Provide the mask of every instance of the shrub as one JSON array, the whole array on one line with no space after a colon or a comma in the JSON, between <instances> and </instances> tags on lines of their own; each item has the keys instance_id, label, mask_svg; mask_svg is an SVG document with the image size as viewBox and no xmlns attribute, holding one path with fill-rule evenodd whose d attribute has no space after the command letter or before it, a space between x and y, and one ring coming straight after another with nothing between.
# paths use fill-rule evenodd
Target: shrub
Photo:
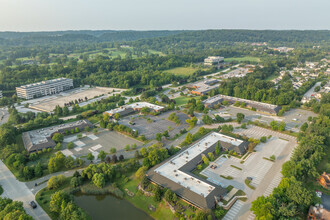
<instances>
[{"instance_id":1,"label":"shrub","mask_svg":"<svg viewBox=\"0 0 330 220\"><path fill-rule=\"evenodd\" d=\"M74 147L74 146L73 142L69 142L67 145L67 149L73 149Z\"/></svg>"},{"instance_id":2,"label":"shrub","mask_svg":"<svg viewBox=\"0 0 330 220\"><path fill-rule=\"evenodd\" d=\"M116 153L116 147L115 149L114 147L110 149L110 153L112 154Z\"/></svg>"},{"instance_id":3,"label":"shrub","mask_svg":"<svg viewBox=\"0 0 330 220\"><path fill-rule=\"evenodd\" d=\"M265 143L267 140L268 139L264 136L260 138L260 141L263 143Z\"/></svg>"}]
</instances>

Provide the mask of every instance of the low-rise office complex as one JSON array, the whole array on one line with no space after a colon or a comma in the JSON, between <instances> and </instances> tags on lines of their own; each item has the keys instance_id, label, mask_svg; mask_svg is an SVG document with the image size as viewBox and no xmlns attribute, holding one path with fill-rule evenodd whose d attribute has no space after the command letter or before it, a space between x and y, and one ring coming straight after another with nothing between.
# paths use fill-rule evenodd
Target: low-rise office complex
<instances>
[{"instance_id":1,"label":"low-rise office complex","mask_svg":"<svg viewBox=\"0 0 330 220\"><path fill-rule=\"evenodd\" d=\"M52 140L53 135L56 133L60 133L64 134L66 130L70 132L70 130L78 128L79 130L83 130L86 127L93 127L93 124L87 120L79 120L81 121L72 122L64 124L54 126L26 132L25 131L22 135L24 146L28 152L33 152L49 148L55 147L56 143Z\"/></svg>"},{"instance_id":2,"label":"low-rise office complex","mask_svg":"<svg viewBox=\"0 0 330 220\"><path fill-rule=\"evenodd\" d=\"M215 79L213 79L204 81L197 82L186 86L189 88L194 89L190 92L193 94L200 95L204 95L211 91L212 90L219 87L219 81Z\"/></svg>"},{"instance_id":3,"label":"low-rise office complex","mask_svg":"<svg viewBox=\"0 0 330 220\"><path fill-rule=\"evenodd\" d=\"M219 133L213 132L196 143L160 164L154 167L147 172L147 176L149 180L163 187L170 189L187 202L201 209L213 209L223 196L227 193L226 189L207 180L201 178L193 174L192 172L202 161L202 156L206 155L210 152L214 152L218 142L222 150L233 150L239 154L245 153L248 146L248 142L236 139Z\"/></svg>"},{"instance_id":4,"label":"low-rise office complex","mask_svg":"<svg viewBox=\"0 0 330 220\"><path fill-rule=\"evenodd\" d=\"M31 84L25 85L18 87L16 87L16 92L18 97L21 98L27 99L31 99L43 96L50 95L62 92L63 91L68 90L73 88L73 81L72 79L64 78L57 78L59 79L54 79Z\"/></svg>"},{"instance_id":5,"label":"low-rise office complex","mask_svg":"<svg viewBox=\"0 0 330 220\"><path fill-rule=\"evenodd\" d=\"M146 102L138 102L134 103L119 107L119 108L114 109L104 112L110 116L112 116L118 113L122 116L125 116L132 113L139 111L143 108L147 108L155 112L160 112L164 110L164 107Z\"/></svg>"},{"instance_id":6,"label":"low-rise office complex","mask_svg":"<svg viewBox=\"0 0 330 220\"><path fill-rule=\"evenodd\" d=\"M213 108L212 107L217 104L221 104L223 101L227 101L232 104L236 102L245 103L246 106L252 108L254 108L259 111L268 113L272 114L276 114L280 111L281 107L279 106L265 103L239 98L223 95L217 95L203 101L205 107Z\"/></svg>"},{"instance_id":7,"label":"low-rise office complex","mask_svg":"<svg viewBox=\"0 0 330 220\"><path fill-rule=\"evenodd\" d=\"M204 59L204 65L210 66L214 65L218 65L219 63L224 61L224 57L216 56L209 56L209 57Z\"/></svg>"}]
</instances>

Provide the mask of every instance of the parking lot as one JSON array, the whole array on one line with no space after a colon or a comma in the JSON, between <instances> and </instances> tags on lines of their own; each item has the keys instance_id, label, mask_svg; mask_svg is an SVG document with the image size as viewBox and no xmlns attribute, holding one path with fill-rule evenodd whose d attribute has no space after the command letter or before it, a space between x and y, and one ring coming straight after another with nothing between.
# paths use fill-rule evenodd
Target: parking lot
<instances>
[{"instance_id":1,"label":"parking lot","mask_svg":"<svg viewBox=\"0 0 330 220\"><path fill-rule=\"evenodd\" d=\"M67 156L71 156L75 158L79 158L88 154L88 153L92 153L96 159L98 155L101 150L106 151L104 152L109 153L111 148L116 148L118 154L125 154L124 148L127 144L130 145L136 144L138 147L142 145L142 143L134 139L121 134L114 131L110 131L103 129L99 129L99 131L97 134L89 133L82 133L83 137L80 139L77 138L77 135L72 135L65 137L63 147L62 153ZM73 142L75 146L73 149L66 149L66 147L68 142Z\"/></svg>"},{"instance_id":2,"label":"parking lot","mask_svg":"<svg viewBox=\"0 0 330 220\"><path fill-rule=\"evenodd\" d=\"M247 177L251 177L253 186L257 187L274 163L263 158L268 158L274 154L277 158L289 142L275 137L273 137L265 143L260 144L255 148L256 152L253 152L244 163L240 163L240 159L232 156L231 158L222 157L213 162L216 164L217 168L213 169L209 167L203 170L201 173L209 178L209 180L224 187L231 185L238 189L240 189L244 191L248 194L252 192L250 188L246 186L244 182ZM220 177L220 175L225 176L229 176L234 179L230 180ZM232 167L235 166L242 169L242 170Z\"/></svg>"},{"instance_id":3,"label":"parking lot","mask_svg":"<svg viewBox=\"0 0 330 220\"><path fill-rule=\"evenodd\" d=\"M62 92L58 94L43 97L36 99L25 101L21 104L30 103L29 109L30 108L36 110L50 112L54 110L57 105L63 107L65 103L72 101L74 102L75 100L82 99L85 101L85 96L89 99L93 99L94 97L104 95L104 97L108 97L110 95L119 93L123 91L124 91L124 89L120 89L101 87L96 87L90 88L87 86L70 90ZM115 90L115 92L112 91Z\"/></svg>"},{"instance_id":4,"label":"parking lot","mask_svg":"<svg viewBox=\"0 0 330 220\"><path fill-rule=\"evenodd\" d=\"M237 200L223 219L254 219L254 213L250 212L251 202L261 195L267 196L272 193L273 189L280 183L282 176L280 171L283 164L286 161L290 158L294 148L297 145L295 137L284 134L267 129L251 125L249 125L247 129L234 129L234 133L249 137L259 138L263 136L269 137L271 134L271 138L265 143L261 143L256 146L255 151L246 159L244 163L240 163L241 159L234 157L227 158L224 155L215 161L209 164L218 166L214 169L208 167L201 172L210 181L224 187L231 185L238 189L242 190L247 194L248 200L244 202ZM249 183L257 189L254 190L250 189L245 183L246 177L251 177L253 182ZM274 162L267 160L271 155L275 155L276 159ZM220 177L220 175L227 177L229 176L234 178L230 180ZM218 126L215 123L214 126ZM240 168L238 169L232 166Z\"/></svg>"},{"instance_id":5,"label":"parking lot","mask_svg":"<svg viewBox=\"0 0 330 220\"><path fill-rule=\"evenodd\" d=\"M166 130L170 130L169 133L170 137L172 137L183 129L189 127L185 120L189 118L186 114L180 112L173 111L169 111L171 112L166 112L161 114L157 116L148 115L146 116L136 114L129 116L125 117L119 121L119 123L127 126L138 131L140 135L144 135L148 139L153 139L155 138L157 133L162 133ZM167 120L168 116L173 112L177 113L176 114L179 118L182 124L178 125L177 126L174 122ZM147 120L148 117L151 120Z\"/></svg>"},{"instance_id":6,"label":"parking lot","mask_svg":"<svg viewBox=\"0 0 330 220\"><path fill-rule=\"evenodd\" d=\"M284 121L286 124L286 129L298 132L301 125L305 122L307 122L307 120L309 116L316 117L317 115L313 112L301 109L293 109L285 113L282 117L266 114L267 113L258 112L242 108L236 107L232 105L217 110L213 110L208 113L211 115L218 115L226 119L231 118L235 119L237 113L242 113L246 116L243 122L245 122L249 120L253 121L257 120L261 122L264 122L268 124L272 121L275 120L279 122Z\"/></svg>"}]
</instances>

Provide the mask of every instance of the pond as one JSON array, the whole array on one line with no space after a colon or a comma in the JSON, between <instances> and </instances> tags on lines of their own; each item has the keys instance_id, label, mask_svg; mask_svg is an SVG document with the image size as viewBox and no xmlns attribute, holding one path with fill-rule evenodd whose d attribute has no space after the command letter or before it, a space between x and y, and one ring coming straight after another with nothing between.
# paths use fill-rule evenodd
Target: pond
<instances>
[{"instance_id":1,"label":"pond","mask_svg":"<svg viewBox=\"0 0 330 220\"><path fill-rule=\"evenodd\" d=\"M106 220L110 219L117 220L132 220L130 219L139 220L152 220L152 218L146 213L132 205L131 203L124 199L120 199L115 197L111 195L87 195L80 193L76 193L74 199L76 204L87 212L92 219L99 220Z\"/></svg>"}]
</instances>

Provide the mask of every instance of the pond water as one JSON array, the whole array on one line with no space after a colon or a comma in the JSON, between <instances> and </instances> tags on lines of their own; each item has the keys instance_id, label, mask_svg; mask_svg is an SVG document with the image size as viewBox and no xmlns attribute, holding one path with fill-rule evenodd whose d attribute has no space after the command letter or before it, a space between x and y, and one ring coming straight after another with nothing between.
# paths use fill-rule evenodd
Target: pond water
<instances>
[{"instance_id":1,"label":"pond water","mask_svg":"<svg viewBox=\"0 0 330 220\"><path fill-rule=\"evenodd\" d=\"M132 205L131 203L124 199L120 199L115 197L111 195L87 195L79 193L75 195L74 200L77 205L86 211L93 220L106 220L110 219L115 220L153 220L150 216L141 210Z\"/></svg>"}]
</instances>

